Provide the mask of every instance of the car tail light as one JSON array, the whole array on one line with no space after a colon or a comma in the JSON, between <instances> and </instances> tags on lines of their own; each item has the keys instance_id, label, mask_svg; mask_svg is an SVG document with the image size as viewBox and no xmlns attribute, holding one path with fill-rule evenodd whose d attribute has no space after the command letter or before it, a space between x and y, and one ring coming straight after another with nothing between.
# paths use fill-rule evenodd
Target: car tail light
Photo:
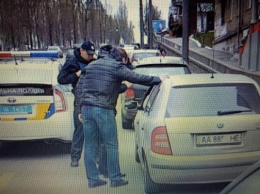
<instances>
[{"instance_id":1,"label":"car tail light","mask_svg":"<svg viewBox=\"0 0 260 194\"><path fill-rule=\"evenodd\" d=\"M54 91L56 92L54 92L55 108L56 112L59 112L66 111L66 106L65 99L63 94L59 89L55 88Z\"/></svg>"},{"instance_id":2,"label":"car tail light","mask_svg":"<svg viewBox=\"0 0 260 194\"><path fill-rule=\"evenodd\" d=\"M125 92L125 99L132 100L130 99L134 99L135 95L135 93L133 89L132 88L128 88Z\"/></svg>"},{"instance_id":3,"label":"car tail light","mask_svg":"<svg viewBox=\"0 0 260 194\"><path fill-rule=\"evenodd\" d=\"M169 140L167 131L165 127L161 126L162 127L158 127L153 130L152 134L151 147L153 152L164 155L172 155L172 151L171 149Z\"/></svg>"}]
</instances>

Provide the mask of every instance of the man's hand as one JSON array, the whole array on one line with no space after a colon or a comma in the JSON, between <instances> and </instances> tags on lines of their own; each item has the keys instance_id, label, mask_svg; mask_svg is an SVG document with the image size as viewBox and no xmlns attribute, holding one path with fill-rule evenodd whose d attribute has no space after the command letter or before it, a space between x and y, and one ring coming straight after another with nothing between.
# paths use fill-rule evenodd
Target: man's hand
<instances>
[{"instance_id":1,"label":"man's hand","mask_svg":"<svg viewBox=\"0 0 260 194\"><path fill-rule=\"evenodd\" d=\"M133 84L127 81L123 81L125 82L121 82L127 86L127 88L130 88L132 85Z\"/></svg>"},{"instance_id":2,"label":"man's hand","mask_svg":"<svg viewBox=\"0 0 260 194\"><path fill-rule=\"evenodd\" d=\"M161 81L161 82L165 79L169 78L171 76L167 75L164 75L159 77Z\"/></svg>"},{"instance_id":3,"label":"man's hand","mask_svg":"<svg viewBox=\"0 0 260 194\"><path fill-rule=\"evenodd\" d=\"M82 123L83 123L82 115L81 112L78 116L79 121Z\"/></svg>"},{"instance_id":4,"label":"man's hand","mask_svg":"<svg viewBox=\"0 0 260 194\"><path fill-rule=\"evenodd\" d=\"M80 70L76 72L77 77L80 77L81 73L81 70Z\"/></svg>"}]
</instances>

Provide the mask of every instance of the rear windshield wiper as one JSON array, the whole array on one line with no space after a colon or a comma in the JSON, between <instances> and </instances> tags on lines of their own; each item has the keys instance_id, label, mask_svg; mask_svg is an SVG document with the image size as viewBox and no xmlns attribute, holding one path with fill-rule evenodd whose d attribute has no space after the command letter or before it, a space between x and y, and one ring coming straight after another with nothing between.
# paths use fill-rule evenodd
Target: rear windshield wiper
<instances>
[{"instance_id":1,"label":"rear windshield wiper","mask_svg":"<svg viewBox=\"0 0 260 194\"><path fill-rule=\"evenodd\" d=\"M248 110L236 110L222 111L218 111L217 113L218 115L222 115L235 114L245 112L252 112L252 110L250 109L246 109Z\"/></svg>"}]
</instances>

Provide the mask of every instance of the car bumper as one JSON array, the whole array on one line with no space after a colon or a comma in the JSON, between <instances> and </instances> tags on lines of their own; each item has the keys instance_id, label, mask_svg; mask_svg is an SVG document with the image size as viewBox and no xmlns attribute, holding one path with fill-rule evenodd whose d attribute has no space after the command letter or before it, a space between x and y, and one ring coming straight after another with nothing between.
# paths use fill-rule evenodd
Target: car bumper
<instances>
[{"instance_id":1,"label":"car bumper","mask_svg":"<svg viewBox=\"0 0 260 194\"><path fill-rule=\"evenodd\" d=\"M66 141L71 141L72 139L74 129L73 116L73 112L67 112L63 113L57 113L48 119L40 120L26 120L4 121L0 121L0 141L6 141L25 140L48 139L58 139Z\"/></svg>"},{"instance_id":2,"label":"car bumper","mask_svg":"<svg viewBox=\"0 0 260 194\"><path fill-rule=\"evenodd\" d=\"M171 184L176 183L180 184L195 183L193 184L202 183L206 183L227 182L231 181L235 178L250 166L257 161L260 160L260 151L256 151L252 152L231 154L212 155L198 156L163 156L150 152L150 155L147 156L147 160L149 172L151 177L154 182L159 183Z\"/></svg>"}]
</instances>

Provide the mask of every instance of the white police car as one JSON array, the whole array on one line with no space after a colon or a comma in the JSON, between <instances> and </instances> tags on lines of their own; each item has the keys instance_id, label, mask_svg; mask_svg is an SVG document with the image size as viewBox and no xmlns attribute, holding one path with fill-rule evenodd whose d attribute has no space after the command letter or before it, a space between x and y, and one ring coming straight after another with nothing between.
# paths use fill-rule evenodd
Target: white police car
<instances>
[{"instance_id":1,"label":"white police car","mask_svg":"<svg viewBox=\"0 0 260 194\"><path fill-rule=\"evenodd\" d=\"M71 142L74 128L73 121L73 107L74 95L72 94L70 85L58 85L57 78L61 65L55 58L59 58L58 52L44 51L27 51L15 52L0 52L0 136L0 141L28 140L43 139L58 139L67 142Z\"/></svg>"}]
</instances>

